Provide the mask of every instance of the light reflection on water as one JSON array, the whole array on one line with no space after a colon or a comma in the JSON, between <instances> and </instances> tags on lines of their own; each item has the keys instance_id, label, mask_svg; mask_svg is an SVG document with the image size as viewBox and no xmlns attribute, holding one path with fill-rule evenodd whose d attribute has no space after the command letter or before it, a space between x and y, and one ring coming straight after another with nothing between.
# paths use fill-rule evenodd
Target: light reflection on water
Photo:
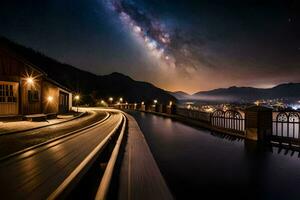
<instances>
[{"instance_id":1,"label":"light reflection on water","mask_svg":"<svg viewBox=\"0 0 300 200\"><path fill-rule=\"evenodd\" d=\"M300 182L300 161L299 154L294 152L279 149L275 147L266 149L251 142L224 135L214 134L207 130L194 128L166 118L144 113L132 112L145 136L152 152L172 192L177 199L195 199L204 198L208 194L212 199L221 196L225 199L300 199L300 194L299 190ZM196 196L200 198L193 198Z\"/></svg>"}]
</instances>

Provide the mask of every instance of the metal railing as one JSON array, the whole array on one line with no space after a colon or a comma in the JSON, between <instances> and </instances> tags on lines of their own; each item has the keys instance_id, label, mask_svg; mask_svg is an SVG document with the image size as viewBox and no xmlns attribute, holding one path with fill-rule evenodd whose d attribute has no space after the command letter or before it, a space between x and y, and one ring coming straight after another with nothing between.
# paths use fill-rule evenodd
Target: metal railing
<instances>
[{"instance_id":1,"label":"metal railing","mask_svg":"<svg viewBox=\"0 0 300 200\"><path fill-rule=\"evenodd\" d=\"M220 110L216 110L211 116L211 125L215 127L233 130L240 131L242 132L245 131L245 120L241 113L237 111L231 110L224 111Z\"/></svg>"},{"instance_id":2,"label":"metal railing","mask_svg":"<svg viewBox=\"0 0 300 200\"><path fill-rule=\"evenodd\" d=\"M283 138L287 138L300 139L300 113L298 112L280 112L276 113L277 112L273 113L273 127L272 136L280 137Z\"/></svg>"}]
</instances>

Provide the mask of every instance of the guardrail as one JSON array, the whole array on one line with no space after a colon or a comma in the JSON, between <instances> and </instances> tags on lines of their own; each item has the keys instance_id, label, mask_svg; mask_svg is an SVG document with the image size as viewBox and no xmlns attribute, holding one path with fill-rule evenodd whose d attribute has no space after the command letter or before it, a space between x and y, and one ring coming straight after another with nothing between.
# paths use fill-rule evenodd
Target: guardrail
<instances>
[{"instance_id":1,"label":"guardrail","mask_svg":"<svg viewBox=\"0 0 300 200\"><path fill-rule=\"evenodd\" d=\"M113 173L116 163L117 159L123 139L127 122L126 117L123 115L124 122L119 136L115 146L113 150L109 161L106 168L100 184L98 188L95 200L105 200L107 196Z\"/></svg>"},{"instance_id":2,"label":"guardrail","mask_svg":"<svg viewBox=\"0 0 300 200\"><path fill-rule=\"evenodd\" d=\"M97 159L110 143L113 143L112 138L116 136L122 124L122 127L119 138L122 139L123 137L126 124L126 119L122 113L122 117L117 125L94 149L72 172L60 185L47 199L55 199L60 198L67 197L69 194L85 175L93 164L98 164L94 162L97 160ZM99 196L105 198L108 190L113 168L115 164L115 160L120 147L119 146L119 139L115 148L110 159L109 164L106 168L108 171L105 170L105 173L103 177L105 181L101 186L101 191L99 188Z\"/></svg>"}]
</instances>

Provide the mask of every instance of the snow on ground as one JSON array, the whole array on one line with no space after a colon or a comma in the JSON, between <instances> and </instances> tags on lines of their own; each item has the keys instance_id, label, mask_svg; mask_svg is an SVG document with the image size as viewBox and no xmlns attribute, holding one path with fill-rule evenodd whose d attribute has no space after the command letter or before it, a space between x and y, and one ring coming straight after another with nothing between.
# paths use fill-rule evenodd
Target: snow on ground
<instances>
[{"instance_id":1,"label":"snow on ground","mask_svg":"<svg viewBox=\"0 0 300 200\"><path fill-rule=\"evenodd\" d=\"M23 121L19 121L9 122L11 121L5 122L0 122L0 134L6 134L12 132L25 130L34 128L43 127L43 126L56 124L62 122L68 121L75 117L74 115L58 115L58 118L56 119L50 119L46 121L38 122Z\"/></svg>"}]
</instances>

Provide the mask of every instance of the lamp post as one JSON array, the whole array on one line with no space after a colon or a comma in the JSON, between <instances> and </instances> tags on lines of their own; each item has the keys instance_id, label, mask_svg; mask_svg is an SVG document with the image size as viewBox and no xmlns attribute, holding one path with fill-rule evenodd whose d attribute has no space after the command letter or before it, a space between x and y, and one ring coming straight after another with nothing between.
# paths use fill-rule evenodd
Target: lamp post
<instances>
[{"instance_id":1,"label":"lamp post","mask_svg":"<svg viewBox=\"0 0 300 200\"><path fill-rule=\"evenodd\" d=\"M78 96L77 94L74 98L76 102L77 108L77 114L78 112L78 105L80 98L79 94Z\"/></svg>"},{"instance_id":2,"label":"lamp post","mask_svg":"<svg viewBox=\"0 0 300 200\"><path fill-rule=\"evenodd\" d=\"M113 99L113 97L110 97L109 99L110 105L112 105Z\"/></svg>"}]
</instances>

